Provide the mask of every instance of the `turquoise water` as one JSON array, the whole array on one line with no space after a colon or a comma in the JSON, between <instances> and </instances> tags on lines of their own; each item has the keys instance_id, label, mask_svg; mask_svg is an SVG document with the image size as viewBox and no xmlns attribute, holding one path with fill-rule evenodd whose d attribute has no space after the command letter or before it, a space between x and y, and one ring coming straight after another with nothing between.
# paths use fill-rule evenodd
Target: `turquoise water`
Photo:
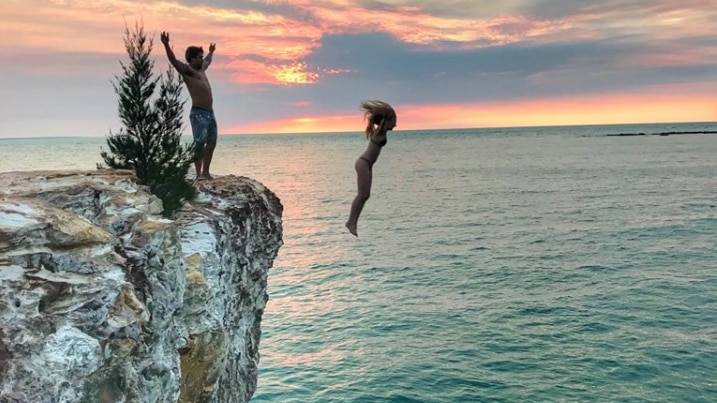
<instances>
[{"instance_id":1,"label":"turquoise water","mask_svg":"<svg viewBox=\"0 0 717 403\"><path fill-rule=\"evenodd\" d=\"M360 134L229 136L220 138L214 165L216 174L238 174L255 178L274 190L284 203L284 244L269 275L270 301L263 317L259 382L254 402L715 402L717 393L717 134L611 137L606 134L717 129L717 124L611 126L395 132L374 168L373 192L359 223L359 238L353 238L343 227L356 186L352 163L365 144ZM94 168L101 139L0 140L0 170Z\"/></svg>"}]
</instances>

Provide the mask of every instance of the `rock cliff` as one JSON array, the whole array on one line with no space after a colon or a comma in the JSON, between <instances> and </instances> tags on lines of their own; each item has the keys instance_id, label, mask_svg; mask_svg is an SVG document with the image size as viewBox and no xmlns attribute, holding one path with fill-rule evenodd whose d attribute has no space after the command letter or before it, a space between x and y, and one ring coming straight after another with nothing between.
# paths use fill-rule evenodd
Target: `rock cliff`
<instances>
[{"instance_id":1,"label":"rock cliff","mask_svg":"<svg viewBox=\"0 0 717 403\"><path fill-rule=\"evenodd\" d=\"M200 197L180 211L174 221L161 218L161 202L135 183L131 171L94 171L90 172L17 172L0 174L0 402L64 403L87 402L247 402L256 389L260 322L267 299L267 274L282 243L282 206L278 198L261 184L248 178L229 176L199 183Z\"/></svg>"}]
</instances>

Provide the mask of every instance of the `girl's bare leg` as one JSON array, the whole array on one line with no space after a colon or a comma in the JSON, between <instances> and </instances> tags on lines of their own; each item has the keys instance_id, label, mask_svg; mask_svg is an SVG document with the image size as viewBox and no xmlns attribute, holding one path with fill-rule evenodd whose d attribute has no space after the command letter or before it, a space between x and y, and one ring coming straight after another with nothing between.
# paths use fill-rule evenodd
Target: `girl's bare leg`
<instances>
[{"instance_id":1,"label":"girl's bare leg","mask_svg":"<svg viewBox=\"0 0 717 403\"><path fill-rule=\"evenodd\" d=\"M352 203L349 218L345 225L351 234L357 237L357 222L360 214L366 202L369 198L370 194L372 179L372 173L367 162L358 158L355 164L355 168L357 173L357 182L358 192Z\"/></svg>"}]
</instances>

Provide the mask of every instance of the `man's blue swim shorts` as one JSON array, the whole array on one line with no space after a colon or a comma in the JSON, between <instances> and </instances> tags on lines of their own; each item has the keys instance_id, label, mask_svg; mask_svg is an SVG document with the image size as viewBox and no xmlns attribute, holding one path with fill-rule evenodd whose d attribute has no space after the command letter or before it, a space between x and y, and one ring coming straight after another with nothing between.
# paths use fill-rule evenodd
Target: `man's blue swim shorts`
<instances>
[{"instance_id":1,"label":"man's blue swim shorts","mask_svg":"<svg viewBox=\"0 0 717 403\"><path fill-rule=\"evenodd\" d=\"M204 143L212 140L216 141L218 133L217 130L217 122L213 111L194 107L192 107L190 113L190 121L194 140L199 143Z\"/></svg>"}]
</instances>

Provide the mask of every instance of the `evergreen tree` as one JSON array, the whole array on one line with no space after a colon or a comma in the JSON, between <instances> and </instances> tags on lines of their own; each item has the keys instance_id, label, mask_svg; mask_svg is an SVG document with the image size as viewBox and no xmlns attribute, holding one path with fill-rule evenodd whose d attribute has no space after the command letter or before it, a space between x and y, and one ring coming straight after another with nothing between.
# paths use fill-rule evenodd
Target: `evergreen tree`
<instances>
[{"instance_id":1,"label":"evergreen tree","mask_svg":"<svg viewBox=\"0 0 717 403\"><path fill-rule=\"evenodd\" d=\"M168 218L188 200L192 200L196 195L196 190L186 176L189 169L202 153L202 145L194 142L182 146L181 139L183 125L184 101L181 96L182 80L171 68L158 78L153 75L154 62L150 58L154 40L147 37L141 24L137 23L133 31L125 30L124 44L129 58L129 64L120 63L123 75L116 76L112 84L119 98L118 109L122 125L119 132L108 136L107 141L109 152L102 151L101 155L104 161L111 169L134 169L139 184L148 186L151 192L162 200L164 209L163 215Z\"/></svg>"}]
</instances>

